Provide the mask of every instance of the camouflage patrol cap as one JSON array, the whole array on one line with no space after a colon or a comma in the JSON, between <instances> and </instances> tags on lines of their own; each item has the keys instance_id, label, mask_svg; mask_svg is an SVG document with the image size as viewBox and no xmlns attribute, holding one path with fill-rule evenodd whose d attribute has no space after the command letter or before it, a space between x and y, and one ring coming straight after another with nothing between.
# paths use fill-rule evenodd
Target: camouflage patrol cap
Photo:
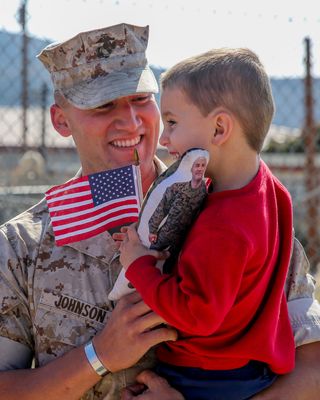
<instances>
[{"instance_id":1,"label":"camouflage patrol cap","mask_svg":"<svg viewBox=\"0 0 320 400\"><path fill-rule=\"evenodd\" d=\"M123 23L118 25L80 33L74 37L64 42L51 44L42 50L38 57L51 74L54 89L60 91L70 103L81 109L89 109L98 107L117 98L140 93L158 93L158 87L155 77L148 65L145 52L148 44L149 26L141 27Z\"/></svg>"}]
</instances>

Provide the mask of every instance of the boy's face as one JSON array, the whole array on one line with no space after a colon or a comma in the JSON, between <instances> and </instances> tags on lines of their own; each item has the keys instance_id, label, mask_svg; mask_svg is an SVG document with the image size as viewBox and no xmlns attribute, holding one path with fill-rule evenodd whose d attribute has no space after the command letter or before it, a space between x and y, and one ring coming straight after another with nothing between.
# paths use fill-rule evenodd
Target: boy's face
<instances>
[{"instance_id":1,"label":"boy's face","mask_svg":"<svg viewBox=\"0 0 320 400\"><path fill-rule=\"evenodd\" d=\"M186 96L179 88L168 88L163 91L161 98L161 112L164 128L160 138L160 144L166 147L171 155L177 158L181 157L185 151L191 148L197 147L209 150L211 134L213 130L212 124L209 116L203 116L200 111Z\"/></svg>"}]
</instances>

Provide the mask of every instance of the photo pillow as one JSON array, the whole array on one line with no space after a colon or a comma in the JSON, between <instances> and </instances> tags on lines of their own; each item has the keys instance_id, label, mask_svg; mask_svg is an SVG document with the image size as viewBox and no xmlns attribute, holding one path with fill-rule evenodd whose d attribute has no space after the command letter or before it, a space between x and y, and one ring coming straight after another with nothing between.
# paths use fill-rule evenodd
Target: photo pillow
<instances>
[{"instance_id":1,"label":"photo pillow","mask_svg":"<svg viewBox=\"0 0 320 400\"><path fill-rule=\"evenodd\" d=\"M157 267L164 273L170 273L176 261L187 232L198 213L207 194L208 181L204 177L205 170L209 160L209 153L205 150L196 148L188 150L180 159L175 162L163 173L156 179L147 194L143 202L139 217L137 228L138 234L143 245L148 248L160 250L168 249L170 253L170 257L166 261L157 261ZM122 269L112 290L108 296L110 300L118 300L124 295L129 293L135 290L125 276L125 271Z\"/></svg>"}]
</instances>

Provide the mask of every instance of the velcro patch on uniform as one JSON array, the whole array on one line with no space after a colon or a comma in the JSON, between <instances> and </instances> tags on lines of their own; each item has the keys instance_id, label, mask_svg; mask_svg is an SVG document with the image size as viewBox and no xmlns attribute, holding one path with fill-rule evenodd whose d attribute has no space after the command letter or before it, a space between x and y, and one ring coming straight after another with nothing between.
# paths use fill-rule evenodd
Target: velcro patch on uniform
<instances>
[{"instance_id":1,"label":"velcro patch on uniform","mask_svg":"<svg viewBox=\"0 0 320 400\"><path fill-rule=\"evenodd\" d=\"M104 325L109 316L110 312L104 309L93 304L88 303L78 299L62 294L56 294L52 292L47 292L43 291L40 299L40 303L43 307L48 308L52 311L52 309L65 313L69 313L80 318L92 321L94 323L98 323Z\"/></svg>"}]
</instances>

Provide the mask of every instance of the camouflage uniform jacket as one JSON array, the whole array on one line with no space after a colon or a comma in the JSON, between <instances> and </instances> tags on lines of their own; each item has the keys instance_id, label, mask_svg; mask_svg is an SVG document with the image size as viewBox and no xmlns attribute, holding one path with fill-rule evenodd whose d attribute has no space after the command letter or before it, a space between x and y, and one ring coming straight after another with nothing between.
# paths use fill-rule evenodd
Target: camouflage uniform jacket
<instances>
[{"instance_id":1,"label":"camouflage uniform jacket","mask_svg":"<svg viewBox=\"0 0 320 400\"><path fill-rule=\"evenodd\" d=\"M157 240L154 247L162 249L170 245L179 245L182 240L185 233L200 209L201 206L207 194L205 183L204 180L198 188L192 188L191 182L181 182L175 183L168 187L149 221L149 227L150 233L157 234ZM164 220L166 221L161 225Z\"/></svg>"},{"instance_id":2,"label":"camouflage uniform jacket","mask_svg":"<svg viewBox=\"0 0 320 400\"><path fill-rule=\"evenodd\" d=\"M40 203L8 222L0 228L0 338L7 338L26 346L31 350L35 358L35 366L43 366L73 348L88 342L106 323L114 305L108 298L108 294L111 290L121 268L118 255L118 251L110 234L105 232L90 239L60 247L56 245L46 202L44 198ZM138 372L154 365L154 352L149 352L134 367L105 377L81 398L87 400L118 400L122 388L133 382ZM158 174L164 170L164 165L157 161Z\"/></svg>"},{"instance_id":3,"label":"camouflage uniform jacket","mask_svg":"<svg viewBox=\"0 0 320 400\"><path fill-rule=\"evenodd\" d=\"M3 225L0 230L0 339L10 338L9 342L30 349L35 358L36 366L42 366L62 355L71 349L86 342L104 326L113 307L107 296L112 287L120 269L115 244L107 232L88 240L61 247L55 247L53 232L45 200ZM317 305L312 314L308 311L312 302L313 282L306 274L308 263L300 246L296 241L287 282L287 296L291 303L294 317L293 325L296 330L299 344L320 340L319 317L320 313ZM138 371L153 363L154 359L150 353L134 367L105 377L81 398L87 400L115 400L120 398L120 389L132 381ZM6 341L0 341L0 369L5 370L15 368L3 367ZM305 304L305 309L293 306L296 302ZM20 366L29 369L30 364Z\"/></svg>"}]
</instances>

